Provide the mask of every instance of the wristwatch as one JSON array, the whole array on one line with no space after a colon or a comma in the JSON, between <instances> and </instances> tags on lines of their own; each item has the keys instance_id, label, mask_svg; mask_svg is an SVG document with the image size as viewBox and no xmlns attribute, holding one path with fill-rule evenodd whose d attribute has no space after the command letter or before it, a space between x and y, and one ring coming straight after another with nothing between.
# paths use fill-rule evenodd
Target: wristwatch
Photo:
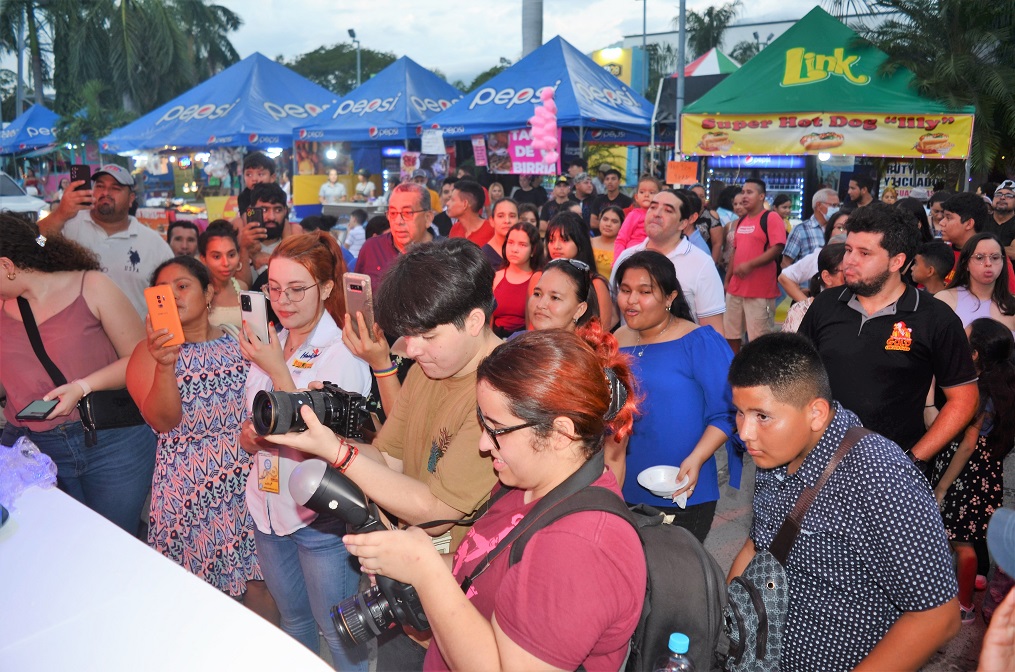
<instances>
[{"instance_id":1,"label":"wristwatch","mask_svg":"<svg viewBox=\"0 0 1015 672\"><path fill-rule=\"evenodd\" d=\"M923 473L926 473L927 466L927 462L915 456L911 448L905 452L906 457L917 467L917 469Z\"/></svg>"}]
</instances>

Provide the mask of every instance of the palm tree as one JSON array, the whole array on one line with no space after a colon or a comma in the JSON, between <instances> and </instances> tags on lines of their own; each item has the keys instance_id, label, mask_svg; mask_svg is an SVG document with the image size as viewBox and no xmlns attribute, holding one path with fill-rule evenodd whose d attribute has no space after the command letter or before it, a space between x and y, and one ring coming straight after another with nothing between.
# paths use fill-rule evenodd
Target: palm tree
<instances>
[{"instance_id":1,"label":"palm tree","mask_svg":"<svg viewBox=\"0 0 1015 672\"><path fill-rule=\"evenodd\" d=\"M750 40L743 40L736 44L729 53L729 56L744 66L748 61L759 53L761 49L759 42Z\"/></svg>"},{"instance_id":2,"label":"palm tree","mask_svg":"<svg viewBox=\"0 0 1015 672\"><path fill-rule=\"evenodd\" d=\"M6 0L0 4L0 51L16 53L18 48L18 30L23 26L27 40L27 50L29 58L29 66L31 71L35 102L40 104L44 102L43 92L44 86L50 83L50 73L40 35L40 24L45 23L45 0ZM19 114L23 111L18 109Z\"/></svg>"},{"instance_id":3,"label":"palm tree","mask_svg":"<svg viewBox=\"0 0 1015 672\"><path fill-rule=\"evenodd\" d=\"M189 50L192 55L198 80L202 81L207 79L240 60L238 54L228 38L228 33L238 30L243 24L242 18L224 6L215 4L206 4L206 0L169 0L175 9L184 32L187 36Z\"/></svg>"},{"instance_id":4,"label":"palm tree","mask_svg":"<svg viewBox=\"0 0 1015 672\"><path fill-rule=\"evenodd\" d=\"M878 8L898 13L877 27L864 31L864 36L890 56L882 68L886 74L904 66L914 72L916 85L922 94L956 106L975 105L976 113L971 155L971 166L975 172L1005 171L1002 156L1015 165L1015 89L1015 2L984 3L971 0L879 0Z\"/></svg>"},{"instance_id":5,"label":"palm tree","mask_svg":"<svg viewBox=\"0 0 1015 672\"><path fill-rule=\"evenodd\" d=\"M733 0L722 6L710 6L700 14L692 10L687 12L686 21L686 28L688 39L688 46L691 52L691 59L697 58L711 49L720 47L725 31L743 6L741 0ZM672 21L674 26L679 24L679 16Z\"/></svg>"}]
</instances>

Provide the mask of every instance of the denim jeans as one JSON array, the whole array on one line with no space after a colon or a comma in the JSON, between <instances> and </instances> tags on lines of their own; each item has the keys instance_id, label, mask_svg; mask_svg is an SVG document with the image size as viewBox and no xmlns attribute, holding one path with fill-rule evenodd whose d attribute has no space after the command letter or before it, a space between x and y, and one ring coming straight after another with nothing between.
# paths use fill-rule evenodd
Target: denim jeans
<instances>
[{"instance_id":1,"label":"denim jeans","mask_svg":"<svg viewBox=\"0 0 1015 672\"><path fill-rule=\"evenodd\" d=\"M256 551L264 578L281 614L281 626L284 631L315 653L319 652L318 628L323 632L337 670L367 671L367 646L347 647L340 640L330 615L331 607L358 592L360 574L357 562L348 553L341 539L347 529L345 523L336 519L319 517L312 524L286 536L263 533L255 528Z\"/></svg>"},{"instance_id":2,"label":"denim jeans","mask_svg":"<svg viewBox=\"0 0 1015 672\"><path fill-rule=\"evenodd\" d=\"M60 489L89 508L106 518L133 536L137 534L142 509L151 487L156 453L156 436L148 425L98 431L96 446L86 447L82 424L74 420L47 431L39 432L9 424L4 428L0 443L10 446L21 436L26 436L37 445L40 451L50 457L58 467L57 482Z\"/></svg>"}]
</instances>

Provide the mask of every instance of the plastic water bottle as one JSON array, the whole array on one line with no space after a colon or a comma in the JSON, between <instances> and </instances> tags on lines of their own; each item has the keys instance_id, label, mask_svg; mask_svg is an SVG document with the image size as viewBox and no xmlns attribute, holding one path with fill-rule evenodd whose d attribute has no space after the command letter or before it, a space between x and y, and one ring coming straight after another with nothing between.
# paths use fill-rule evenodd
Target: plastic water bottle
<instances>
[{"instance_id":1,"label":"plastic water bottle","mask_svg":"<svg viewBox=\"0 0 1015 672\"><path fill-rule=\"evenodd\" d=\"M694 672L694 666L687 654L689 647L689 639L684 633L672 633L669 639L668 646L670 654L667 658L661 661L656 667L654 672Z\"/></svg>"}]
</instances>

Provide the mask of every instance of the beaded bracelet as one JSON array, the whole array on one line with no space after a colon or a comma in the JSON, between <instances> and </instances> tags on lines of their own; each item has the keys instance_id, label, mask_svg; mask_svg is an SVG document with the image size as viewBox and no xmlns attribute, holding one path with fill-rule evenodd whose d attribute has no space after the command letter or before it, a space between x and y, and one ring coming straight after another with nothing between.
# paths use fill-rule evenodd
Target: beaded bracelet
<instances>
[{"instance_id":1,"label":"beaded bracelet","mask_svg":"<svg viewBox=\"0 0 1015 672\"><path fill-rule=\"evenodd\" d=\"M390 367L379 371L377 370L372 370L375 378L382 378L397 374L398 366L393 363Z\"/></svg>"},{"instance_id":2,"label":"beaded bracelet","mask_svg":"<svg viewBox=\"0 0 1015 672\"><path fill-rule=\"evenodd\" d=\"M345 472L359 452L358 448L354 445L341 439L340 445L346 448L346 454L344 458L340 460L338 458L330 465L341 473L345 473ZM341 450L339 454L341 456Z\"/></svg>"}]
</instances>

